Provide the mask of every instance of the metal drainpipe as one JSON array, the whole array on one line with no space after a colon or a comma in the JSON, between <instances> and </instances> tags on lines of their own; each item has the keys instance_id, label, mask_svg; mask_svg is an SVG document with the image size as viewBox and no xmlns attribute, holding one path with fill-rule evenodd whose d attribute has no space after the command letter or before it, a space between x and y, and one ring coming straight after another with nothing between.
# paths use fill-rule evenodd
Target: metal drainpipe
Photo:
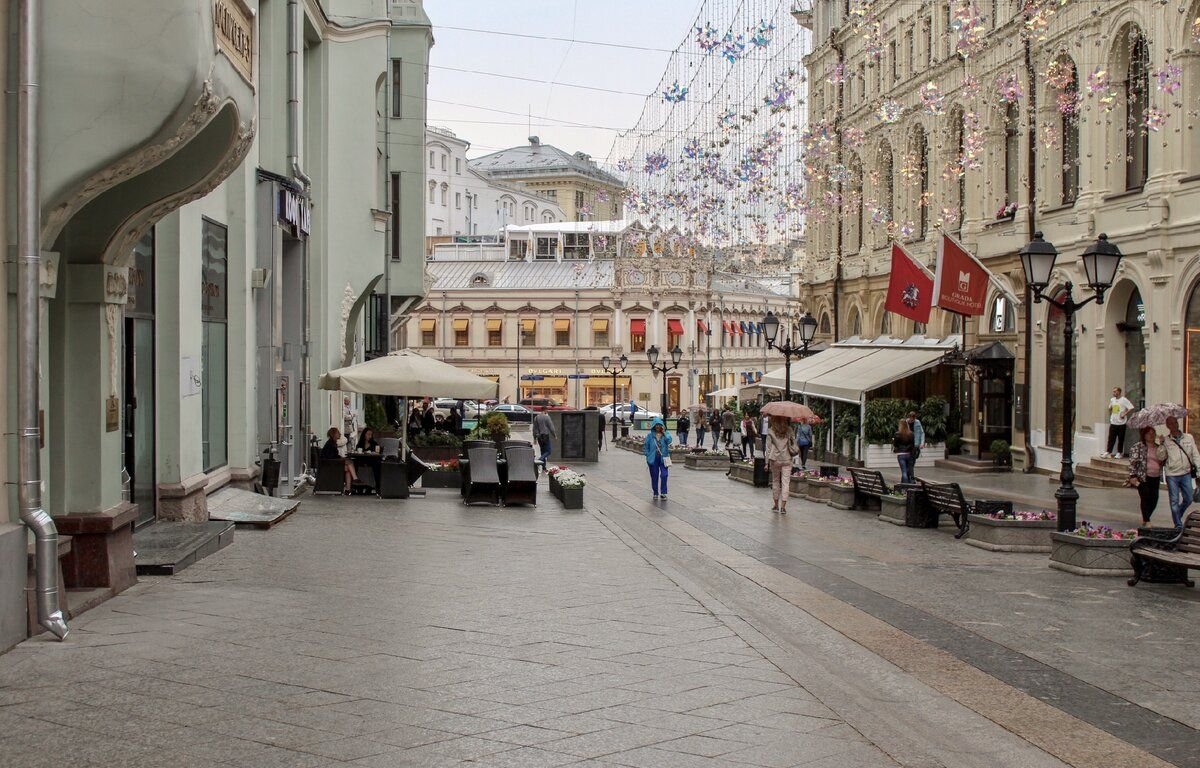
<instances>
[{"instance_id":1,"label":"metal drainpipe","mask_svg":"<svg viewBox=\"0 0 1200 768\"><path fill-rule=\"evenodd\" d=\"M1032 240L1036 227L1036 207L1037 203L1036 186L1036 136L1037 82L1035 78L1030 39L1026 37L1024 44L1024 61L1028 83L1029 105L1027 188L1028 207L1027 212L1028 239ZM1031 440L1031 407L1030 398L1031 388L1032 340L1032 316L1033 298L1031 289L1027 284L1025 288L1024 357L1023 407L1022 422L1024 437L1025 458L1024 473L1033 472L1036 467L1036 453Z\"/></svg>"},{"instance_id":2,"label":"metal drainpipe","mask_svg":"<svg viewBox=\"0 0 1200 768\"><path fill-rule=\"evenodd\" d=\"M299 0L288 0L288 135L289 147L288 162L291 172L302 184L307 192L311 186L311 179L303 172L300 161L302 140L302 90L303 12Z\"/></svg>"},{"instance_id":3,"label":"metal drainpipe","mask_svg":"<svg viewBox=\"0 0 1200 768\"><path fill-rule=\"evenodd\" d=\"M18 499L21 519L35 535L36 600L39 624L60 639L65 639L69 630L61 609L58 579L58 535L53 520L42 506L41 493L39 409L40 331L40 217L37 119L38 115L39 1L19 0L18 121L17 131L18 197L18 290L17 294L18 334Z\"/></svg>"}]
</instances>

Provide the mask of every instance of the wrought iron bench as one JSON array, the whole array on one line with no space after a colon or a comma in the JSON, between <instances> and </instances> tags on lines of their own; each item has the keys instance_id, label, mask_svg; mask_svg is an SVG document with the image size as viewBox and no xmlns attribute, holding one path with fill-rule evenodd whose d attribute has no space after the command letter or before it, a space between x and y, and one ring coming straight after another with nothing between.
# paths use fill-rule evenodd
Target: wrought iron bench
<instances>
[{"instance_id":1,"label":"wrought iron bench","mask_svg":"<svg viewBox=\"0 0 1200 768\"><path fill-rule=\"evenodd\" d=\"M854 503L854 509L873 510L880 510L882 502L881 497L889 494L889 489L883 477L882 473L876 470L870 470L852 467L847 467L853 482L855 494Z\"/></svg>"},{"instance_id":2,"label":"wrought iron bench","mask_svg":"<svg viewBox=\"0 0 1200 768\"><path fill-rule=\"evenodd\" d=\"M1200 511L1193 511L1185 518L1183 528L1171 539L1158 539L1141 535L1130 544L1131 558L1134 575L1127 583L1132 587L1142 580L1154 583L1180 583L1194 588L1194 581L1188 578L1188 569L1200 569Z\"/></svg>"},{"instance_id":3,"label":"wrought iron bench","mask_svg":"<svg viewBox=\"0 0 1200 768\"><path fill-rule=\"evenodd\" d=\"M942 514L949 515L958 529L955 538L962 538L967 532L969 528L968 515L971 511L971 507L966 500L958 483L935 483L919 480L921 487L927 498L935 520Z\"/></svg>"},{"instance_id":4,"label":"wrought iron bench","mask_svg":"<svg viewBox=\"0 0 1200 768\"><path fill-rule=\"evenodd\" d=\"M730 447L726 449L729 460L729 467L726 474L730 476L734 467L744 462L745 457L740 447Z\"/></svg>"}]
</instances>

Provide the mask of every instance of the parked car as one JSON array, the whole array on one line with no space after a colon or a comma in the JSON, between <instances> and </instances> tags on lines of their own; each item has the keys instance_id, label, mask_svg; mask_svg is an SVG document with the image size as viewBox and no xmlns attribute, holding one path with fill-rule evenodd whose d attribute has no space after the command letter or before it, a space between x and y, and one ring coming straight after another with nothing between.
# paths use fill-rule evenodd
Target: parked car
<instances>
[{"instance_id":1,"label":"parked car","mask_svg":"<svg viewBox=\"0 0 1200 768\"><path fill-rule=\"evenodd\" d=\"M662 418L662 414L648 409L641 406L637 406L635 411L629 402L615 404L611 403L600 406L600 409L605 415L606 420L611 420L614 416L624 423L631 423L634 416L639 419L645 419Z\"/></svg>"},{"instance_id":2,"label":"parked car","mask_svg":"<svg viewBox=\"0 0 1200 768\"><path fill-rule=\"evenodd\" d=\"M433 404L435 415L441 415L444 419L448 419L450 415L450 410L458 401L452 398L442 398L435 400ZM479 405L474 400L463 401L463 417L467 419L477 419L480 411Z\"/></svg>"},{"instance_id":3,"label":"parked car","mask_svg":"<svg viewBox=\"0 0 1200 768\"><path fill-rule=\"evenodd\" d=\"M490 413L497 413L505 415L510 422L531 422L533 417L533 412L521 405L505 403L501 403L492 408Z\"/></svg>"},{"instance_id":4,"label":"parked car","mask_svg":"<svg viewBox=\"0 0 1200 768\"><path fill-rule=\"evenodd\" d=\"M520 404L531 410L536 412L545 411L560 411L571 410L571 408L551 398L542 398L529 398L521 400Z\"/></svg>"}]
</instances>

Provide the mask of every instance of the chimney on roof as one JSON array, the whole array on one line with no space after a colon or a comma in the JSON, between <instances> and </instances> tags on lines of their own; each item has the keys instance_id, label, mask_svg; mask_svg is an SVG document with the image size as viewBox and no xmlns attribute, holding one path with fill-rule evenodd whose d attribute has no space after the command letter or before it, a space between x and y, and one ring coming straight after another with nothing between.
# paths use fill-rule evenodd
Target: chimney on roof
<instances>
[{"instance_id":1,"label":"chimney on roof","mask_svg":"<svg viewBox=\"0 0 1200 768\"><path fill-rule=\"evenodd\" d=\"M540 140L538 136L529 136L528 140L531 146L536 147L540 146Z\"/></svg>"},{"instance_id":2,"label":"chimney on roof","mask_svg":"<svg viewBox=\"0 0 1200 768\"><path fill-rule=\"evenodd\" d=\"M591 156L585 153L580 151L575 153L575 157L581 161L587 163L591 161Z\"/></svg>"}]
</instances>

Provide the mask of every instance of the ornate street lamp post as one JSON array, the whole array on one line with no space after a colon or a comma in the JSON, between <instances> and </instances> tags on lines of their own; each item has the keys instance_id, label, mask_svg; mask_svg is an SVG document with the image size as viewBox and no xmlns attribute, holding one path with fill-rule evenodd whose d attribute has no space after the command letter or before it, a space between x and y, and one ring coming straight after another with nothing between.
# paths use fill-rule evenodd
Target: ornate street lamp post
<instances>
[{"instance_id":1,"label":"ornate street lamp post","mask_svg":"<svg viewBox=\"0 0 1200 768\"><path fill-rule=\"evenodd\" d=\"M662 373L661 413L665 423L668 413L667 372L678 368L683 353L678 344L670 352L671 359L669 364L665 359L661 366L657 365L660 354L657 346L651 346L647 353L648 360L652 371Z\"/></svg>"},{"instance_id":2,"label":"ornate street lamp post","mask_svg":"<svg viewBox=\"0 0 1200 768\"><path fill-rule=\"evenodd\" d=\"M780 344L776 343L781 321L769 310L763 322L768 348L777 350L785 356L785 400L790 400L791 393L790 384L790 369L792 357L802 357L806 355L817 330L818 323L807 311L798 323L799 344L794 344L791 329L787 334L787 338Z\"/></svg>"},{"instance_id":3,"label":"ornate street lamp post","mask_svg":"<svg viewBox=\"0 0 1200 768\"><path fill-rule=\"evenodd\" d=\"M1105 292L1113 285L1122 254L1116 246L1108 242L1107 235L1103 234L1083 252L1082 260L1088 287L1093 291L1093 295L1078 303L1073 297L1073 286L1069 281L1057 298L1042 293L1049 286L1053 269L1058 253L1053 244L1045 242L1040 230L1019 253L1026 281L1033 293L1035 304L1044 300L1064 313L1064 338L1065 342L1063 376L1062 460L1060 474L1060 485L1056 492L1058 521L1057 528L1060 532L1076 529L1076 512L1079 495L1074 486L1073 449L1075 403L1074 392L1074 349L1075 315L1080 309L1093 301L1103 305Z\"/></svg>"},{"instance_id":4,"label":"ornate street lamp post","mask_svg":"<svg viewBox=\"0 0 1200 768\"><path fill-rule=\"evenodd\" d=\"M601 361L603 369L606 373L611 373L613 381L613 404L610 416L612 420L612 438L615 442L618 436L618 410L617 379L619 374L625 372L628 362L628 357L623 353L617 361L613 361L609 355L603 356Z\"/></svg>"}]
</instances>

